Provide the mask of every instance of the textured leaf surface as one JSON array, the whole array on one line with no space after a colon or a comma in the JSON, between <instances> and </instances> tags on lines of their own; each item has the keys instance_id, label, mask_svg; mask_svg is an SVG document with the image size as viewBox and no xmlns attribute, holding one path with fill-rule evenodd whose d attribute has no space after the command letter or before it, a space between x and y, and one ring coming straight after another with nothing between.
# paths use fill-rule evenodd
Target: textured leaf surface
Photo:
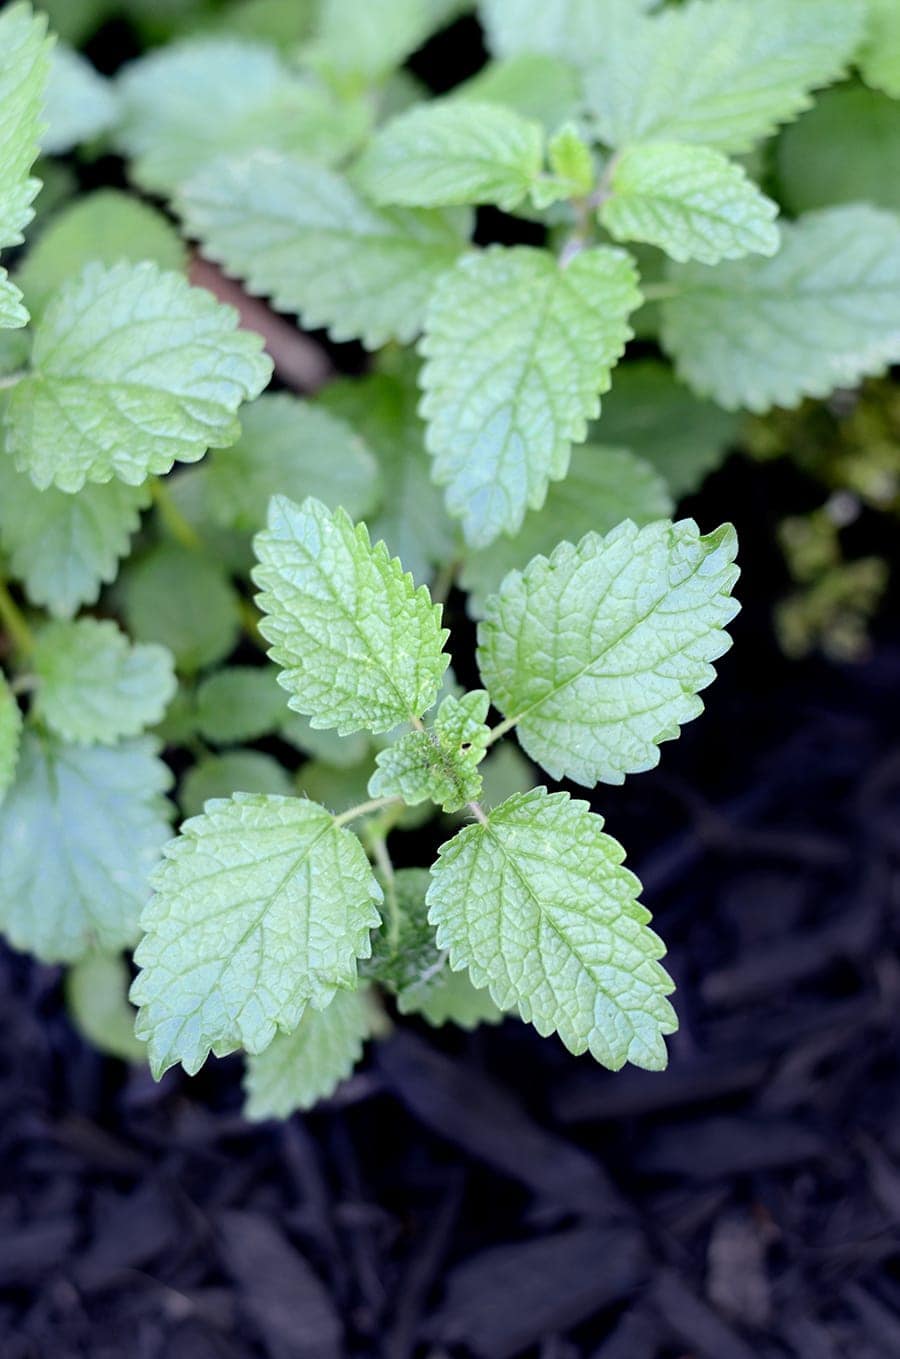
<instances>
[{"instance_id":1,"label":"textured leaf surface","mask_svg":"<svg viewBox=\"0 0 900 1359\"><path fill-rule=\"evenodd\" d=\"M299 506L279 496L271 504L268 528L254 540L259 563L252 578L262 591L257 600L264 615L259 628L271 646L269 655L283 670L280 681L290 695L289 706L310 718L313 727L334 728L342 734L363 730L382 732L425 712L434 702L448 659L442 648L447 635L441 627L441 607L432 603L425 586L417 588L397 560L389 557L383 542L372 546L365 525L354 525L342 510L332 512L312 497Z\"/></svg>"},{"instance_id":2,"label":"textured leaf surface","mask_svg":"<svg viewBox=\"0 0 900 1359\"><path fill-rule=\"evenodd\" d=\"M179 671L192 673L225 658L235 645L241 628L237 595L218 563L178 544L162 543L127 567L117 588L129 630L138 641L160 643L173 653Z\"/></svg>"},{"instance_id":3,"label":"textured leaf surface","mask_svg":"<svg viewBox=\"0 0 900 1359\"><path fill-rule=\"evenodd\" d=\"M196 712L197 728L205 739L217 744L239 743L254 740L275 730L284 716L287 701L271 666L231 666L216 672L202 681L196 692Z\"/></svg>"},{"instance_id":4,"label":"textured leaf surface","mask_svg":"<svg viewBox=\"0 0 900 1359\"><path fill-rule=\"evenodd\" d=\"M863 201L878 207L900 212L900 102L861 85L844 85L820 94L814 107L795 124L783 130L777 149L779 195L789 209L796 214L837 204Z\"/></svg>"},{"instance_id":5,"label":"textured leaf surface","mask_svg":"<svg viewBox=\"0 0 900 1359\"><path fill-rule=\"evenodd\" d=\"M186 249L174 227L160 212L130 195L115 189L101 189L76 199L61 209L41 232L15 276L32 318L37 319L54 293L93 260L110 267L122 260L155 262L163 270L181 270L186 263Z\"/></svg>"},{"instance_id":6,"label":"textured leaf surface","mask_svg":"<svg viewBox=\"0 0 900 1359\"><path fill-rule=\"evenodd\" d=\"M616 27L633 12L655 8L659 0L480 0L479 13L486 30L490 50L500 57L522 52L548 53L566 59L577 65L590 66L608 44Z\"/></svg>"},{"instance_id":7,"label":"textured leaf surface","mask_svg":"<svg viewBox=\"0 0 900 1359\"><path fill-rule=\"evenodd\" d=\"M737 440L739 420L713 404L699 399L673 376L670 366L654 360L641 360L620 365L613 386L604 400L602 415L593 433L603 442L626 447L650 464L664 477L673 495L679 498L697 489L707 474L721 464L729 445Z\"/></svg>"},{"instance_id":8,"label":"textured leaf surface","mask_svg":"<svg viewBox=\"0 0 900 1359\"><path fill-rule=\"evenodd\" d=\"M867 83L895 98L900 98L900 10L894 0L867 0L868 10L865 42L858 58L860 70Z\"/></svg>"},{"instance_id":9,"label":"textured leaf surface","mask_svg":"<svg viewBox=\"0 0 900 1359\"><path fill-rule=\"evenodd\" d=\"M497 1005L487 988L477 988L466 971L455 972L445 965L427 993L420 995L415 992L397 1000L398 1009L401 1014L419 1013L435 1028L451 1023L467 1031L475 1030L483 1023L498 1024L506 1017L505 1011Z\"/></svg>"},{"instance_id":10,"label":"textured leaf surface","mask_svg":"<svg viewBox=\"0 0 900 1359\"><path fill-rule=\"evenodd\" d=\"M795 406L803 396L823 397L839 386L853 386L864 376L876 375L900 358L900 220L891 214L861 205L822 210L784 228L782 249L772 259L735 261L712 270L696 265L679 266L671 274L679 294L663 305L662 339L682 378L701 396L709 396L728 409L747 408L761 413L774 405Z\"/></svg>"},{"instance_id":11,"label":"textured leaf surface","mask_svg":"<svg viewBox=\"0 0 900 1359\"><path fill-rule=\"evenodd\" d=\"M551 485L543 508L527 513L521 529L513 538L501 537L485 549L466 555L460 578L461 587L469 592L469 611L478 617L484 613L487 596L497 589L508 571L525 568L535 555L549 555L560 541L578 542L589 531L606 533L626 518L640 525L671 516L673 505L665 483L655 470L626 450L590 444L574 449L570 468L564 480Z\"/></svg>"},{"instance_id":12,"label":"textured leaf surface","mask_svg":"<svg viewBox=\"0 0 900 1359\"><path fill-rule=\"evenodd\" d=\"M542 171L543 137L541 126L496 103L453 100L420 105L398 116L377 133L355 171L363 189L376 203L426 207L460 204L490 203L510 212L521 201Z\"/></svg>"},{"instance_id":13,"label":"textured leaf surface","mask_svg":"<svg viewBox=\"0 0 900 1359\"><path fill-rule=\"evenodd\" d=\"M478 766L486 752L489 730L485 724L490 698L483 689L466 693L461 700L449 694L439 707L432 726L425 730L408 733L379 753L376 759L377 768L368 785L371 797L400 796L411 806L429 800L440 805L445 812L454 812L480 796L481 782Z\"/></svg>"},{"instance_id":14,"label":"textured leaf surface","mask_svg":"<svg viewBox=\"0 0 900 1359\"><path fill-rule=\"evenodd\" d=\"M191 288L183 277L147 264L87 265L79 278L59 292L37 326L32 357L34 372L12 391L6 411L9 451L41 490L53 484L72 493L88 481L103 483L115 477L137 486L151 473L164 473L178 460L195 462L210 448L229 444L240 432L235 416L241 402L259 395L273 371L259 336L237 328L238 314L201 289Z\"/></svg>"},{"instance_id":15,"label":"textured leaf surface","mask_svg":"<svg viewBox=\"0 0 900 1359\"><path fill-rule=\"evenodd\" d=\"M285 393L266 394L242 412L242 434L235 444L216 453L208 462L208 484L213 510L222 524L254 532L264 526L270 497L280 493L299 502L312 491L331 508L342 506L353 519L362 518L379 502L381 490L376 462L360 437L342 419Z\"/></svg>"},{"instance_id":16,"label":"textured leaf surface","mask_svg":"<svg viewBox=\"0 0 900 1359\"><path fill-rule=\"evenodd\" d=\"M41 184L28 174L38 154L45 86L48 78L50 45L46 38L46 19L41 16L35 17L29 4L18 3L8 6L0 17L0 249L21 243L23 231L33 217L32 202ZM24 325L29 317L19 299L19 292L6 278L5 270L0 269L0 326L11 327Z\"/></svg>"},{"instance_id":17,"label":"textured leaf surface","mask_svg":"<svg viewBox=\"0 0 900 1359\"><path fill-rule=\"evenodd\" d=\"M131 977L128 966L123 956L92 952L74 964L66 974L65 991L67 1007L77 1029L98 1050L128 1062L146 1062L145 1046L134 1034L135 1011L126 998Z\"/></svg>"},{"instance_id":18,"label":"textured leaf surface","mask_svg":"<svg viewBox=\"0 0 900 1359\"><path fill-rule=\"evenodd\" d=\"M297 1027L291 1034L278 1034L264 1051L248 1058L244 1086L246 1097L244 1115L250 1119L285 1118L297 1110L305 1110L333 1094L340 1082L349 1076L362 1055L363 1046L370 1032L370 1017L366 995L358 991L339 991L324 1010L306 1010Z\"/></svg>"},{"instance_id":19,"label":"textured leaf surface","mask_svg":"<svg viewBox=\"0 0 900 1359\"><path fill-rule=\"evenodd\" d=\"M38 682L34 712L65 741L88 743L114 744L122 737L137 735L160 720L177 687L171 653L157 644L132 644L113 621L84 618L75 621L50 623L40 633L31 659Z\"/></svg>"},{"instance_id":20,"label":"textured leaf surface","mask_svg":"<svg viewBox=\"0 0 900 1359\"><path fill-rule=\"evenodd\" d=\"M543 504L549 482L566 475L572 442L584 440L588 419L599 413L599 393L608 389L611 371L631 334L626 317L640 302L635 269L625 252L606 248L585 250L563 270L547 252L526 247L493 249L467 257L438 285L429 310L422 350L428 359L420 378L425 396L421 408L429 423L427 437L437 483L445 487L447 508L461 520L467 541L473 548L487 545L502 532L513 533L521 526L526 510Z\"/></svg>"},{"instance_id":21,"label":"textured leaf surface","mask_svg":"<svg viewBox=\"0 0 900 1359\"><path fill-rule=\"evenodd\" d=\"M148 877L169 834L168 804L163 794L172 781L167 767L158 759L154 742L145 738L111 747L72 746L27 732L23 739L16 779L0 809L0 926L14 947L34 953L45 962L73 961L95 946L112 952L133 945L139 934L139 916L149 894Z\"/></svg>"},{"instance_id":22,"label":"textured leaf surface","mask_svg":"<svg viewBox=\"0 0 900 1359\"><path fill-rule=\"evenodd\" d=\"M21 710L5 676L0 672L0 804L14 778L17 765L22 726Z\"/></svg>"},{"instance_id":23,"label":"textured leaf surface","mask_svg":"<svg viewBox=\"0 0 900 1359\"><path fill-rule=\"evenodd\" d=\"M187 772L179 791L178 800L185 817L199 816L211 799L226 799L239 792L249 794L269 794L290 797L294 790L290 777L278 761L271 756L255 750L234 750L203 758Z\"/></svg>"},{"instance_id":24,"label":"textured leaf surface","mask_svg":"<svg viewBox=\"0 0 900 1359\"><path fill-rule=\"evenodd\" d=\"M586 803L539 788L514 797L489 814L487 825L471 825L442 846L428 895L430 921L436 926L438 945L449 950L452 967L467 967L476 986L487 986L500 1008L514 1007L544 1035L557 1031L564 1044L576 1054L588 1051L604 1065L617 1071L627 1061L655 1071L667 1065L663 1036L676 1030L676 1018L666 997L674 987L658 960L665 948L648 926L649 914L637 901L640 883L623 865L622 847L602 831L603 820L589 811Z\"/></svg>"},{"instance_id":25,"label":"textured leaf surface","mask_svg":"<svg viewBox=\"0 0 900 1359\"><path fill-rule=\"evenodd\" d=\"M742 168L713 148L672 142L653 142L626 148L617 159L611 180L611 194L599 212L602 223L616 240L645 242L662 248L671 258L681 261L693 259L709 264L754 253L770 255L778 249L777 206L757 189Z\"/></svg>"},{"instance_id":26,"label":"textured leaf surface","mask_svg":"<svg viewBox=\"0 0 900 1359\"><path fill-rule=\"evenodd\" d=\"M456 527L446 514L441 493L431 480L431 462L425 449L425 426L418 414L417 365L405 360L389 372L379 372L363 378L343 379L328 385L319 398L324 406L346 420L361 434L379 463L384 496L378 512L366 518L373 540L382 539L417 581L427 579L434 565L451 561L457 550Z\"/></svg>"},{"instance_id":27,"label":"textured leaf surface","mask_svg":"<svg viewBox=\"0 0 900 1359\"><path fill-rule=\"evenodd\" d=\"M633 15L613 27L585 73L587 93L602 141L617 148L636 141L665 140L706 143L723 151L743 151L810 105L809 91L838 78L852 57L862 32L863 9L859 0L689 0L685 5L648 17Z\"/></svg>"},{"instance_id":28,"label":"textured leaf surface","mask_svg":"<svg viewBox=\"0 0 900 1359\"><path fill-rule=\"evenodd\" d=\"M118 103L110 82L100 75L88 60L70 48L57 44L52 53L44 113L47 125L41 140L43 153L55 155L61 154L108 131L118 118Z\"/></svg>"},{"instance_id":29,"label":"textured leaf surface","mask_svg":"<svg viewBox=\"0 0 900 1359\"><path fill-rule=\"evenodd\" d=\"M132 174L142 188L169 194L222 153L234 154L259 148L296 153L314 161L330 163L345 155L366 135L368 118L362 103L338 100L327 88L295 76L277 51L262 44L221 36L191 39L156 50L125 68L119 84L124 114L118 140L124 153L133 159Z\"/></svg>"},{"instance_id":30,"label":"textured leaf surface","mask_svg":"<svg viewBox=\"0 0 900 1359\"><path fill-rule=\"evenodd\" d=\"M0 542L8 555L11 573L23 583L30 602L46 607L55 617L70 618L81 605L96 603L102 585L114 580L120 558L128 553L130 541L140 522L140 512L149 502L149 488L128 486L118 481L84 487L77 496L52 489L39 491L27 475L17 472L10 458L0 457Z\"/></svg>"},{"instance_id":31,"label":"textured leaf surface","mask_svg":"<svg viewBox=\"0 0 900 1359\"><path fill-rule=\"evenodd\" d=\"M681 725L699 715L703 705L697 695L715 679L711 663L727 650L731 641L723 630L738 610L730 594L738 573L733 563L738 543L730 524L702 538L692 521L653 523L641 529L627 521L604 537L588 533L577 545L562 543L549 558L537 557L524 571L509 574L487 606L486 618L479 627L478 665L495 707L515 721L522 746L555 779L570 778L589 787L598 782L621 783L626 775L656 766L661 742L678 736Z\"/></svg>"},{"instance_id":32,"label":"textured leaf surface","mask_svg":"<svg viewBox=\"0 0 900 1359\"><path fill-rule=\"evenodd\" d=\"M217 162L210 170L189 181L178 202L189 232L203 241L205 252L246 283L252 292L270 296L281 310L299 313L306 329L326 328L335 340L359 339L373 349L392 339L408 344L421 328L428 299L436 283L465 247L471 223L466 212L375 208L341 176L297 159L261 152L248 157Z\"/></svg>"},{"instance_id":33,"label":"textured leaf surface","mask_svg":"<svg viewBox=\"0 0 900 1359\"><path fill-rule=\"evenodd\" d=\"M142 969L132 989L132 999L141 1006L136 1032L148 1041L151 1066L156 1077L179 1061L193 1075L212 1050L220 1056L242 1045L251 1053L263 1052L278 1031L293 1032L308 1003L323 1009L337 990L356 986L356 959L370 954L369 930L378 923L381 894L360 843L352 833L337 826L328 811L307 800L237 794L232 800L209 803L206 813L185 823L179 837L169 843L154 883L156 892L141 921L146 932L134 955Z\"/></svg>"}]
</instances>

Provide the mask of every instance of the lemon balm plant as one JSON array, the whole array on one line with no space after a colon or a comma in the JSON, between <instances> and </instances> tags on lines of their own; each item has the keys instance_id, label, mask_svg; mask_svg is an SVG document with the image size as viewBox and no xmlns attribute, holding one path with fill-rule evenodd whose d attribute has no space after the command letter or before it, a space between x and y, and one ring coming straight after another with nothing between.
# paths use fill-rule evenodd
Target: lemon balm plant
<instances>
[{"instance_id":1,"label":"lemon balm plant","mask_svg":"<svg viewBox=\"0 0 900 1359\"><path fill-rule=\"evenodd\" d=\"M106 81L72 49L47 39L45 18L18 2L0 14L0 245L17 250L0 292L3 441L0 504L6 677L0 690L0 923L13 946L65 966L74 1017L100 1045L164 1070L245 1049L249 1114L284 1115L332 1091L383 1019L378 995L439 1025L517 1016L608 1066L663 1067L675 1021L660 943L620 847L586 801L539 779L594 788L656 765L660 745L696 716L735 611L735 532L672 518L675 504L722 457L742 408L758 412L853 384L900 358L900 224L889 208L849 201L783 220L770 174L772 138L855 65L885 100L900 92L900 15L871 0L696 0L670 7L634 0L483 0L477 11L491 57L475 77L435 100L405 67L408 57L467 7L452 0L321 0L282 4L184 5L189 26ZM332 381L311 401L274 388L262 340L212 294L189 283L187 241L275 309L372 353L364 375ZM441 603L454 583L478 627L476 689L456 684ZM73 171L100 148L121 154L133 189L75 193ZM391 840L440 815L447 833L434 863L395 868ZM37 155L55 206L41 212ZM136 1029L125 995L134 949ZM617 368L635 332L647 346ZM117 3L140 24L147 6Z\"/></svg>"}]
</instances>

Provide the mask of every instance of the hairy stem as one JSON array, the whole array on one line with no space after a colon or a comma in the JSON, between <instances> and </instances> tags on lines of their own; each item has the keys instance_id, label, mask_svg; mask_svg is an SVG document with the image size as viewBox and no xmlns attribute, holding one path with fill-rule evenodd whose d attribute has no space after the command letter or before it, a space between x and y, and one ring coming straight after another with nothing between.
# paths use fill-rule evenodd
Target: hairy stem
<instances>
[{"instance_id":1,"label":"hairy stem","mask_svg":"<svg viewBox=\"0 0 900 1359\"><path fill-rule=\"evenodd\" d=\"M397 899L395 875L392 861L387 846L385 834L378 833L369 837L371 853L384 881L385 893L385 906L388 919L388 938L392 951L396 950L399 940L401 920Z\"/></svg>"},{"instance_id":2,"label":"hairy stem","mask_svg":"<svg viewBox=\"0 0 900 1359\"><path fill-rule=\"evenodd\" d=\"M501 739L510 731L514 728L519 719L517 716L505 719L492 728L489 736L486 742L487 746L493 745L496 741Z\"/></svg>"},{"instance_id":3,"label":"hairy stem","mask_svg":"<svg viewBox=\"0 0 900 1359\"><path fill-rule=\"evenodd\" d=\"M335 825L340 827L360 818L388 807L402 805L402 799L395 796L387 796L361 803L334 817Z\"/></svg>"}]
</instances>

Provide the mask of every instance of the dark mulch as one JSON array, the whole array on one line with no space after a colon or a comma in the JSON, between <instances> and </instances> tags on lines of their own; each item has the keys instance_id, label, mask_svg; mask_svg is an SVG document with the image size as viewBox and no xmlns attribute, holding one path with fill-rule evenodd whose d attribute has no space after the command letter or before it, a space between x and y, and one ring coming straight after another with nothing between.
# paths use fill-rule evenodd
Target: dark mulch
<instances>
[{"instance_id":1,"label":"dark mulch","mask_svg":"<svg viewBox=\"0 0 900 1359\"><path fill-rule=\"evenodd\" d=\"M147 1075L98 1058L74 1036L61 1006L57 974L7 954L0 964L0 1351L5 1359L208 1359L540 1355L544 1359L881 1359L900 1354L900 1116L898 907L900 827L900 637L887 626L871 661L857 668L787 667L774 650L766 622L774 585L768 502L785 488L737 465L715 480L701 507L704 524L739 504L748 606L705 717L665 750L661 769L597 796L612 831L627 842L670 950L682 1024L666 1075L607 1074L516 1023L472 1036L407 1028L380 1046L330 1106L280 1126L249 1127L240 1116L238 1061L214 1062L193 1084L173 1073L157 1088Z\"/></svg>"}]
</instances>

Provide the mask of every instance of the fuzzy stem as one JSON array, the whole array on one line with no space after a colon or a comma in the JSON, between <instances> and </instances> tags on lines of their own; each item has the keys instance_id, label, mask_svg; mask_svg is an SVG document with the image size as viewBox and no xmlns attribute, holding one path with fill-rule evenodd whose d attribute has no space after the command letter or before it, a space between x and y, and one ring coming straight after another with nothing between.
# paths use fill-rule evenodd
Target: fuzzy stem
<instances>
[{"instance_id":1,"label":"fuzzy stem","mask_svg":"<svg viewBox=\"0 0 900 1359\"><path fill-rule=\"evenodd\" d=\"M340 827L369 814L383 809L390 806L395 806L402 803L402 799L395 796L388 796L361 803L334 817L334 822L336 826Z\"/></svg>"}]
</instances>

